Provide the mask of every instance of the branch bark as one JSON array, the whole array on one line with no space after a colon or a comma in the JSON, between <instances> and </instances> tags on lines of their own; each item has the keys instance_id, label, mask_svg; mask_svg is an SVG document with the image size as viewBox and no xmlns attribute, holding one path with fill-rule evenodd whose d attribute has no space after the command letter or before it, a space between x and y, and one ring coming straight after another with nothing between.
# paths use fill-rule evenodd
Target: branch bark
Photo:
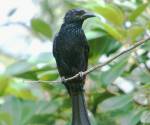
<instances>
[{"instance_id":1,"label":"branch bark","mask_svg":"<svg viewBox=\"0 0 150 125\"><path fill-rule=\"evenodd\" d=\"M101 64L98 64L91 68L83 72L82 73L83 77L84 76L92 72L97 69L101 68L106 65L110 63L116 59L117 58L125 54L126 54L134 49L150 40L150 36L148 37L147 37L139 41L127 49L119 53L107 61ZM30 81L28 82L37 83L41 83L39 82L45 83L49 83L47 84L52 83L61 83L62 82L61 78L60 80L52 81ZM64 79L65 81L69 81L74 79L78 77L80 77L81 73L80 72L75 75L71 77Z\"/></svg>"}]
</instances>

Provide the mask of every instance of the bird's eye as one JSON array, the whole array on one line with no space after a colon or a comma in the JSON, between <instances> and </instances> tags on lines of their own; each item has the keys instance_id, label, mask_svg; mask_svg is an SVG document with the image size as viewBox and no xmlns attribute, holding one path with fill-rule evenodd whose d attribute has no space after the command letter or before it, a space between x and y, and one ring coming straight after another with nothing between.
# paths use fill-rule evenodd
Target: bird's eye
<instances>
[{"instance_id":1,"label":"bird's eye","mask_svg":"<svg viewBox=\"0 0 150 125\"><path fill-rule=\"evenodd\" d=\"M79 11L75 14L78 15L79 15L79 16L84 14L85 12L82 10Z\"/></svg>"},{"instance_id":2,"label":"bird's eye","mask_svg":"<svg viewBox=\"0 0 150 125\"><path fill-rule=\"evenodd\" d=\"M84 11L81 11L79 12L81 16L83 14L86 12Z\"/></svg>"},{"instance_id":3,"label":"bird's eye","mask_svg":"<svg viewBox=\"0 0 150 125\"><path fill-rule=\"evenodd\" d=\"M84 12L83 10L79 12L81 15L85 14L85 10Z\"/></svg>"}]
</instances>

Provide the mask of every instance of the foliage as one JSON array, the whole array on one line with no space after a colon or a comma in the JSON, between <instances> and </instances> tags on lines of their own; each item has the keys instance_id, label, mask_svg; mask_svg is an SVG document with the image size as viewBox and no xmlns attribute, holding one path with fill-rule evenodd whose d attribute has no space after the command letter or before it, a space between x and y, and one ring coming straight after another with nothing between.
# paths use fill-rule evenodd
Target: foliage
<instances>
[{"instance_id":1,"label":"foliage","mask_svg":"<svg viewBox=\"0 0 150 125\"><path fill-rule=\"evenodd\" d=\"M120 0L112 2L95 0L92 3L90 0L73 2L68 0L58 0L52 1L48 0L44 0L38 3L42 10L40 15L31 20L30 30L33 34L32 35L42 41L45 40L53 41L53 36L59 29L62 15L64 15L65 11L72 8L83 8L88 10L97 14L98 18L88 19L83 25L90 47L89 68L98 63L104 62L103 56L107 59L110 58L122 50L125 49L144 37L144 36L150 29L150 17L149 2L144 3L142 0L124 1ZM57 124L66 125L70 125L71 116L70 101L62 84L51 84L26 82L26 80L55 80L59 78L54 59L51 52L47 53L41 53L36 57L28 57L22 60L18 59L13 60L7 67L5 72L0 75L0 125L59 125ZM93 125L106 125L110 124L117 125L146 125L150 124L150 77L150 66L147 65L150 57L150 41L144 45L136 49L134 52L121 57L108 65L99 70L93 72L87 76L86 91L87 103L91 120ZM5 56L6 60L3 62L9 62L9 57Z\"/></svg>"}]
</instances>

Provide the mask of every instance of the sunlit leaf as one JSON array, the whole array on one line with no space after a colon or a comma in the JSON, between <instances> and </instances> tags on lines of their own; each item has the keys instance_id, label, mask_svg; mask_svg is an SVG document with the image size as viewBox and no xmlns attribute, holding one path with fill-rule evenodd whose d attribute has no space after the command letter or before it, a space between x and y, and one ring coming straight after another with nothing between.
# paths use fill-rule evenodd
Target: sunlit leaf
<instances>
[{"instance_id":1,"label":"sunlit leaf","mask_svg":"<svg viewBox=\"0 0 150 125\"><path fill-rule=\"evenodd\" d=\"M9 86L7 89L6 94L12 95L19 98L23 99L34 100L37 98L35 95L33 95L32 91L30 89L22 88L18 88L20 87L16 88L12 86Z\"/></svg>"},{"instance_id":2,"label":"sunlit leaf","mask_svg":"<svg viewBox=\"0 0 150 125\"><path fill-rule=\"evenodd\" d=\"M129 19L130 21L134 21L138 18L137 17L141 15L144 10L145 12L145 10L149 4L148 2L147 4L143 4L139 6L130 14Z\"/></svg>"},{"instance_id":3,"label":"sunlit leaf","mask_svg":"<svg viewBox=\"0 0 150 125\"><path fill-rule=\"evenodd\" d=\"M12 118L9 113L3 112L1 112L0 115L0 125L13 125L12 122Z\"/></svg>"},{"instance_id":4,"label":"sunlit leaf","mask_svg":"<svg viewBox=\"0 0 150 125\"><path fill-rule=\"evenodd\" d=\"M38 74L38 78L41 80L53 80L57 79L58 75L58 71L54 70L52 71L46 71Z\"/></svg>"},{"instance_id":5,"label":"sunlit leaf","mask_svg":"<svg viewBox=\"0 0 150 125\"><path fill-rule=\"evenodd\" d=\"M101 15L106 19L111 22L117 25L122 25L124 21L124 15L122 11L116 6L110 5L106 5L104 6L93 6L93 10Z\"/></svg>"},{"instance_id":6,"label":"sunlit leaf","mask_svg":"<svg viewBox=\"0 0 150 125\"><path fill-rule=\"evenodd\" d=\"M129 28L127 32L129 37L132 41L135 41L136 39L137 38L145 32L143 31L145 31L143 27L138 26L134 26L130 28Z\"/></svg>"},{"instance_id":7,"label":"sunlit leaf","mask_svg":"<svg viewBox=\"0 0 150 125\"><path fill-rule=\"evenodd\" d=\"M106 36L106 33L102 32L90 31L86 33L86 36L88 40L89 40L101 37Z\"/></svg>"},{"instance_id":8,"label":"sunlit leaf","mask_svg":"<svg viewBox=\"0 0 150 125\"><path fill-rule=\"evenodd\" d=\"M110 25L106 23L101 22L101 24L105 31L109 34L114 38L119 41L121 41L125 38L124 37L121 33L122 32L120 32L114 27L113 27Z\"/></svg>"},{"instance_id":9,"label":"sunlit leaf","mask_svg":"<svg viewBox=\"0 0 150 125\"><path fill-rule=\"evenodd\" d=\"M39 18L35 18L31 20L31 24L32 28L34 31L43 35L48 38L50 38L52 35L51 27L45 22L41 19Z\"/></svg>"},{"instance_id":10,"label":"sunlit leaf","mask_svg":"<svg viewBox=\"0 0 150 125\"><path fill-rule=\"evenodd\" d=\"M10 79L5 76L1 75L3 76L0 75L0 96L4 95L7 88L9 84L10 80Z\"/></svg>"}]
</instances>

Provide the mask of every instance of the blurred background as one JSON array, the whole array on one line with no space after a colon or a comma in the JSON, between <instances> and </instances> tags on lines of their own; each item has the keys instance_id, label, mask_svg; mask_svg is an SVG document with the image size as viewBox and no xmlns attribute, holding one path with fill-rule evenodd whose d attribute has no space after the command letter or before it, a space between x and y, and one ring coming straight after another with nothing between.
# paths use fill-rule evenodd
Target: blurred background
<instances>
[{"instance_id":1,"label":"blurred background","mask_svg":"<svg viewBox=\"0 0 150 125\"><path fill-rule=\"evenodd\" d=\"M103 63L118 53L126 49L150 34L150 9L149 0L4 0L0 0L0 125L71 125L71 104L67 93L63 85L59 83L46 83L40 82L36 83L33 81L42 80L55 80L59 79L55 61L52 55L52 46L54 37L63 22L63 18L67 10L74 8L82 8L97 14L97 17L89 19L84 22L83 28L88 39L90 47L89 68L99 63ZM107 65L89 74L86 81L85 92L90 118L92 125L150 125L150 41L130 53L124 55Z\"/></svg>"}]
</instances>

